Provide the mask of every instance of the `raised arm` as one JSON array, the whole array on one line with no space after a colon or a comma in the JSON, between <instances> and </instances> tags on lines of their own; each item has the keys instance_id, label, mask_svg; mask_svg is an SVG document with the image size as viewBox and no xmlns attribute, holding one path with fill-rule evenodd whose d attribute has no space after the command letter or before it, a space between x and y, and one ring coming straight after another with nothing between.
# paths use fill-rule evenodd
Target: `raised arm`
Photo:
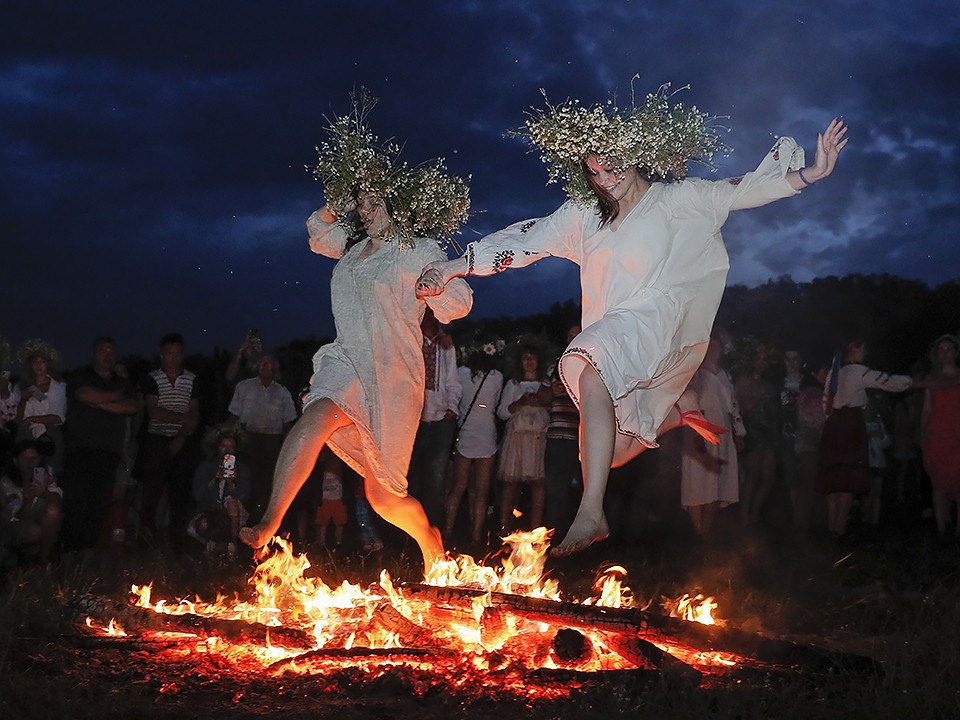
<instances>
[{"instance_id":1,"label":"raised arm","mask_svg":"<svg viewBox=\"0 0 960 720\"><path fill-rule=\"evenodd\" d=\"M786 173L786 179L795 190L801 190L830 175L833 171L841 151L846 145L849 139L845 137L848 129L842 120L834 118L822 133L818 133L816 155L814 165Z\"/></svg>"}]
</instances>

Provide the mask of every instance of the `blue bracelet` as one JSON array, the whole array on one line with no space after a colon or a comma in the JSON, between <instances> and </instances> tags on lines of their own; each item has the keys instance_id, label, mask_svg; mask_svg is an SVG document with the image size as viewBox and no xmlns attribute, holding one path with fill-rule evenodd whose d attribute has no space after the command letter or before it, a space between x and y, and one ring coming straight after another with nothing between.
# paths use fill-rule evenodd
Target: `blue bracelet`
<instances>
[{"instance_id":1,"label":"blue bracelet","mask_svg":"<svg viewBox=\"0 0 960 720\"><path fill-rule=\"evenodd\" d=\"M804 184L804 185L808 187L813 184L812 183L806 179L803 173L803 168L802 168L797 171L799 172L798 173L799 177Z\"/></svg>"}]
</instances>

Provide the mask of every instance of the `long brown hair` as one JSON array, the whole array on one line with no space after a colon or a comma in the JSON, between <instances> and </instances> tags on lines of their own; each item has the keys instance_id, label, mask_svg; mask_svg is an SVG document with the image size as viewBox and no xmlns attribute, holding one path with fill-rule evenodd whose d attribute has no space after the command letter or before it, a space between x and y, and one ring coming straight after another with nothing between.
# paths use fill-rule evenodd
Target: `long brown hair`
<instances>
[{"instance_id":1,"label":"long brown hair","mask_svg":"<svg viewBox=\"0 0 960 720\"><path fill-rule=\"evenodd\" d=\"M596 175L589 167L585 158L581 163L581 170L586 181L596 197L598 204L598 214L601 218L600 227L612 222L619 214L620 209L618 201L604 188L597 182ZM639 178L651 183L662 179L655 174L650 172L648 168L637 166L636 168Z\"/></svg>"}]
</instances>

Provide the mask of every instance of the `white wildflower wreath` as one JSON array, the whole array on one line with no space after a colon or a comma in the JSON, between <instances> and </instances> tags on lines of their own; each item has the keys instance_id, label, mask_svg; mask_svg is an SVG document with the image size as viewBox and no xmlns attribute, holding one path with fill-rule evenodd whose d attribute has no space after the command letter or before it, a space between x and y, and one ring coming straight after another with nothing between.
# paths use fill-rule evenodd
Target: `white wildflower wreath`
<instances>
[{"instance_id":1,"label":"white wildflower wreath","mask_svg":"<svg viewBox=\"0 0 960 720\"><path fill-rule=\"evenodd\" d=\"M585 205L595 204L596 198L582 172L582 164L588 156L595 155L601 163L607 163L618 173L632 166L639 167L649 178L670 181L682 179L688 172L688 162L696 162L714 170L713 155L728 153L730 149L717 134L725 128L716 124L719 118L678 102L671 106L670 101L679 91L689 89L687 85L672 92L669 83L662 85L656 93L648 94L642 104L637 106L633 97L632 83L640 76L634 76L631 86L631 109L622 110L612 101L587 107L575 99L553 106L542 89L547 108L532 108L524 127L507 134L513 137L522 137L541 151L541 159L548 167L548 184L562 182L570 199Z\"/></svg>"},{"instance_id":2,"label":"white wildflower wreath","mask_svg":"<svg viewBox=\"0 0 960 720\"><path fill-rule=\"evenodd\" d=\"M318 163L307 168L323 185L327 203L351 234L360 232L354 213L348 211L354 206L356 191L361 190L370 192L386 201L391 209L391 217L402 238L423 237L435 238L443 247L459 230L469 214L469 179L450 175L441 157L412 167L400 159L401 147L393 142L380 143L367 124L367 117L377 101L366 89L351 94L352 108L349 114L334 118L326 129L330 139L317 147Z\"/></svg>"}]
</instances>

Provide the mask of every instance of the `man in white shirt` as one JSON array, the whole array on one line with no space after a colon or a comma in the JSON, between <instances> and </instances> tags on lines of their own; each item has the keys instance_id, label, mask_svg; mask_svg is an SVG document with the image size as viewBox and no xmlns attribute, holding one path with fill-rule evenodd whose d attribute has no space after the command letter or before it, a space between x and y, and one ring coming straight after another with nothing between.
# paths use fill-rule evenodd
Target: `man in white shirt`
<instances>
[{"instance_id":1,"label":"man in white shirt","mask_svg":"<svg viewBox=\"0 0 960 720\"><path fill-rule=\"evenodd\" d=\"M257 377L241 380L237 385L228 408L231 420L238 422L244 428L243 455L252 475L252 488L249 511L251 522L258 522L269 500L274 469L284 436L298 416L290 391L275 380L278 368L275 356L266 352L257 360Z\"/></svg>"},{"instance_id":2,"label":"man in white shirt","mask_svg":"<svg viewBox=\"0 0 960 720\"><path fill-rule=\"evenodd\" d=\"M426 373L424 405L411 459L409 477L409 493L421 503L432 526L443 527L445 496L445 473L457 427L458 409L462 393L462 387L457 371L456 354L451 337L442 332L438 321L428 306L421 324L423 339L423 354Z\"/></svg>"}]
</instances>

